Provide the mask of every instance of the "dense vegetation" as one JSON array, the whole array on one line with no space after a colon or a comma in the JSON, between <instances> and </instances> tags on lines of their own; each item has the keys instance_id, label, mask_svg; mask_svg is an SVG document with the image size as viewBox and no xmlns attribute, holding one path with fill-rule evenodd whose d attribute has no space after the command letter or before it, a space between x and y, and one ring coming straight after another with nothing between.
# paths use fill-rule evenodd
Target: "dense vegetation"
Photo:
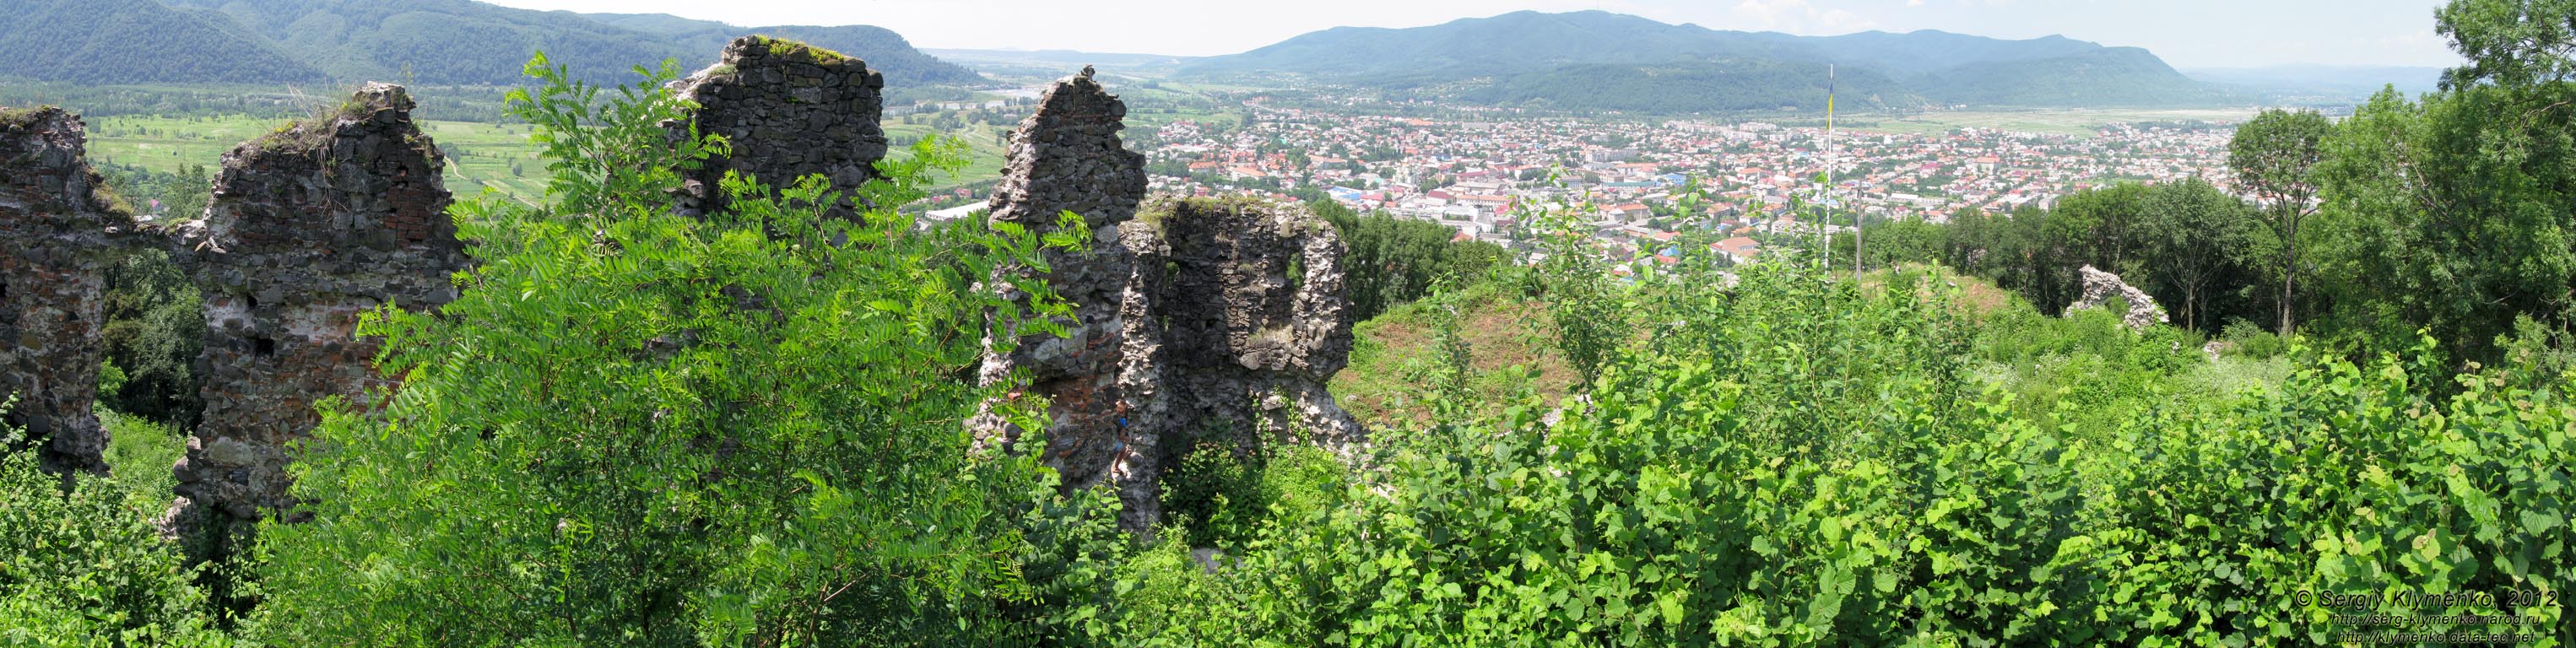
<instances>
[{"instance_id":1,"label":"dense vegetation","mask_svg":"<svg viewBox=\"0 0 2576 648\"><path fill-rule=\"evenodd\" d=\"M2048 107L2128 106L2133 107L2201 106L2240 103L2247 97L2186 77L2146 50L2125 47L2101 48L2054 57L2001 60L1972 63L1907 78L1907 85L1942 105Z\"/></svg>"},{"instance_id":2,"label":"dense vegetation","mask_svg":"<svg viewBox=\"0 0 2576 648\"><path fill-rule=\"evenodd\" d=\"M470 201L455 212L485 261L437 316L383 310L363 325L408 384L370 409L334 404L295 468L310 522L262 525L257 553L215 575L245 608L218 608L143 521L166 488L123 468L167 460L167 446L119 444L119 481L41 476L22 452L0 461L0 638L31 644L1392 646L1685 645L2297 645L2399 642L2350 632L2522 633L2513 645L2576 644L2565 598L2576 577L2576 393L2563 306L2527 283L2565 279L2570 74L2576 15L2559 3L2458 0L2440 24L2477 62L2419 101L2385 97L2318 139L2315 220L2295 234L2264 225L2296 205L2249 205L2202 183L2107 188L2055 207L1871 240L1993 277L2030 298L1990 293L1981 278L1915 265L1848 278L1792 247L1734 268L1694 249L1614 279L1570 208L1534 213L1545 262L1498 267L1389 311L1422 326L1414 416L1384 418L1371 443L1342 453L1286 447L1241 461L1201 452L1167 478L1175 525L1147 540L1115 529L1114 497L1056 490L1054 474L1026 458L974 452L958 421L1000 390L969 383L985 320L1067 312L1036 283L1028 310L976 286L993 268L1087 239L970 223L925 230L882 210L856 222L820 219L820 182L728 179L737 209L701 220L672 217L667 189L721 140L666 137L658 124L686 107L647 80L609 94L568 82L566 69L531 65L548 85L511 101L550 146L552 206ZM2192 327L2128 329L2103 309L2056 317L2070 261L2127 269L2180 300ZM1486 304L1517 304L1531 338L1579 381L1487 381L1469 326ZM900 204L957 145L926 142L864 190L871 204ZM2289 337L2274 334L2265 295L2317 295ZM2264 267L2309 262L2314 293L2277 289ZM2196 346L2210 326L2236 346L2214 358ZM2369 289L2446 280L2457 295ZM2259 243L2273 230L2303 246L2296 256ZM2353 615L2396 614L2415 623L2394 629Z\"/></svg>"},{"instance_id":3,"label":"dense vegetation","mask_svg":"<svg viewBox=\"0 0 2576 648\"><path fill-rule=\"evenodd\" d=\"M754 33L804 42L860 58L885 75L889 90L939 84L978 84L984 80L976 72L920 52L898 33L879 27L866 25L822 26L776 26L747 29L711 21L689 20L663 14L587 14L592 20L671 38L704 51L713 51L734 37Z\"/></svg>"},{"instance_id":4,"label":"dense vegetation","mask_svg":"<svg viewBox=\"0 0 2576 648\"><path fill-rule=\"evenodd\" d=\"M1485 274L1490 268L1508 262L1507 251L1494 244L1477 241L1455 241L1457 230L1436 223L1394 217L1381 212L1362 215L1329 200L1311 202L1309 208L1335 226L1344 243L1343 266L1346 273L1344 293L1349 300L1353 320L1368 320L1393 307L1427 296L1444 280L1454 284Z\"/></svg>"},{"instance_id":5,"label":"dense vegetation","mask_svg":"<svg viewBox=\"0 0 2576 648\"><path fill-rule=\"evenodd\" d=\"M1963 210L1946 225L1907 222L1876 224L1861 236L1873 265L1932 260L1993 279L2051 313L2075 298L2074 270L2085 263L2118 273L2157 296L2181 326L2212 333L2235 321L2305 333L2344 352L2408 347L2422 330L2437 340L2436 357L2452 369L2500 361L2515 337L2562 338L2576 320L2566 295L2576 288L2576 236L2570 236L2570 204L2576 204L2576 88L2569 77L2565 19L2529 19L2513 12L2514 3L2462 2L2444 11L2442 25L2477 61L2454 72L2448 90L2411 99L2385 91L2337 125L2311 113L2269 111L2238 130L2230 155L2237 184L2262 202L2248 203L2220 194L2198 179L2156 187L2118 186L2067 196L2051 209L2027 208L1995 216ZM2554 23L2559 32L2521 34Z\"/></svg>"}]
</instances>

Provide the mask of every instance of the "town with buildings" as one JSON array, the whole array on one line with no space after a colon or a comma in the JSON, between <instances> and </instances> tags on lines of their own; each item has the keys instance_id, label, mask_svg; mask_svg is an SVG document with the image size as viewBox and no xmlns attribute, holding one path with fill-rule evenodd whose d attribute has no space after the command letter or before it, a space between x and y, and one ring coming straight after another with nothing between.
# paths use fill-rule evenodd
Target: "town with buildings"
<instances>
[{"instance_id":1,"label":"town with buildings","mask_svg":"<svg viewBox=\"0 0 2576 648\"><path fill-rule=\"evenodd\" d=\"M1174 121L1129 134L1130 145L1148 155L1153 191L1187 195L1266 194L1281 198L1328 198L1360 212L1376 211L1449 225L1468 237L1510 244L1525 226L1515 216L1570 206L1581 209L1609 245L1632 251L1692 230L1714 233L1712 247L1737 261L1750 260L1773 235L1814 235L1819 220L1830 231L1848 230L1855 216L1873 222L1913 219L1943 222L1960 209L2004 213L2027 206L2046 207L2061 196L2112 182L2163 183L2197 175L2226 185L2225 151L2231 130L2204 122L2105 125L2089 137L1964 127L1936 133L1836 132L1829 145L1826 129L1752 122L1505 118L1488 121L1439 120L1267 107L1255 99L1243 124ZM1699 214L1678 214L1679 206L1697 203ZM1704 197L1696 202L1677 199L1690 191Z\"/></svg>"}]
</instances>

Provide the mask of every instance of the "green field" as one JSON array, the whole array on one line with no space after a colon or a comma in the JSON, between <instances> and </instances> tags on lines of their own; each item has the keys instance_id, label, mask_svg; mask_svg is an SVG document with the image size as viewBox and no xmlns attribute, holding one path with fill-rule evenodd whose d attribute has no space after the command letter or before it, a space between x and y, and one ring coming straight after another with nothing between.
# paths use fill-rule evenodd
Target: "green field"
<instances>
[{"instance_id":1,"label":"green field","mask_svg":"<svg viewBox=\"0 0 2576 648\"><path fill-rule=\"evenodd\" d=\"M95 162L134 165L162 173L173 172L195 163L215 169L223 154L243 142L272 131L285 124L286 120L235 115L188 117L104 117L90 123L89 155ZM459 195L472 196L487 187L522 199L542 195L546 177L542 164L536 160L537 146L527 140L529 128L523 125L436 121L422 121L421 126L448 158L448 188Z\"/></svg>"},{"instance_id":2,"label":"green field","mask_svg":"<svg viewBox=\"0 0 2576 648\"><path fill-rule=\"evenodd\" d=\"M903 143L934 134L956 137L968 143L967 166L958 173L944 177L932 186L933 190L953 189L999 179L1006 160L1008 128L976 124L968 124L964 129L941 133L929 125L905 124L899 121L888 121L881 125L892 144L890 158L903 159L909 156L908 148Z\"/></svg>"},{"instance_id":3,"label":"green field","mask_svg":"<svg viewBox=\"0 0 2576 648\"><path fill-rule=\"evenodd\" d=\"M223 154L241 143L275 130L287 120L236 115L185 117L102 117L90 121L89 157L96 163L140 166L158 173L174 172L194 163L216 169ZM528 140L530 129L527 125L422 120L421 126L448 158L447 181L449 190L462 197L473 196L488 188L513 197L532 200L543 195L547 175L537 154L541 148ZM998 179L1007 147L996 143L995 134L1005 129L978 125L952 134L969 142L969 168L936 184L934 189L948 189ZM929 126L885 123L888 137L902 142L933 133Z\"/></svg>"},{"instance_id":4,"label":"green field","mask_svg":"<svg viewBox=\"0 0 2576 648\"><path fill-rule=\"evenodd\" d=\"M2256 114L2254 109L2069 109L2059 110L1936 112L1902 116L1850 115L1849 119L1876 124L1850 127L1850 131L1905 134L1946 132L1953 129L1969 127L2089 137L2103 124L2160 121L2242 121Z\"/></svg>"}]
</instances>

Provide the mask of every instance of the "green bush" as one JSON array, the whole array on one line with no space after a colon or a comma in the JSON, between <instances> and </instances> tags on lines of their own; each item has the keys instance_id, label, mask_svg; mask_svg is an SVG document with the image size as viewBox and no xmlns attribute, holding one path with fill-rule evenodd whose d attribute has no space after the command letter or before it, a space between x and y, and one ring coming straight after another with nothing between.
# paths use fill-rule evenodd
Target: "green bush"
<instances>
[{"instance_id":1,"label":"green bush","mask_svg":"<svg viewBox=\"0 0 2576 648\"><path fill-rule=\"evenodd\" d=\"M1672 323L1618 351L1591 393L1553 416L1535 400L1490 417L1450 408L1438 426L1381 431L1375 452L1322 507L1275 515L1247 545L1210 569L1164 546L1120 559L1111 595L1084 611L1131 645L2242 645L2331 643L2364 628L2331 613L2413 614L2394 603L2337 611L2317 604L2316 594L2495 592L2427 612L2525 615L2538 645L2565 645L2564 588L2576 578L2568 553L2576 404L2563 386L2521 390L2506 377L2461 376L2462 396L2434 402L2413 379L2432 351L2365 364L2314 359L2277 387L2185 399L2161 397L2199 353L2183 332L2127 332L2105 315L2017 325L2040 358L2076 363L2052 380L2069 400L2033 414L2002 389L1975 393L1958 361L2011 346L1950 319L1938 294L1901 279L1873 296L1804 268L1755 264L1733 290L1646 287L1642 320ZM2068 416L2092 397L2076 387L2112 393L2118 416ZM2423 629L2503 630L2440 622Z\"/></svg>"},{"instance_id":2,"label":"green bush","mask_svg":"<svg viewBox=\"0 0 2576 648\"><path fill-rule=\"evenodd\" d=\"M2222 331L2221 338L2232 346L2227 355L2257 359L2266 359L2280 356L2288 350L2284 339L2276 333L2246 320L2231 320Z\"/></svg>"},{"instance_id":3,"label":"green bush","mask_svg":"<svg viewBox=\"0 0 2576 648\"><path fill-rule=\"evenodd\" d=\"M159 536L151 521L168 503L168 491L143 489L85 474L67 479L38 470L33 451L0 452L0 645L30 646L230 645L232 639L213 628L201 593L192 583L196 570L184 567L176 547ZM0 448L20 448L19 431L0 429Z\"/></svg>"}]
</instances>

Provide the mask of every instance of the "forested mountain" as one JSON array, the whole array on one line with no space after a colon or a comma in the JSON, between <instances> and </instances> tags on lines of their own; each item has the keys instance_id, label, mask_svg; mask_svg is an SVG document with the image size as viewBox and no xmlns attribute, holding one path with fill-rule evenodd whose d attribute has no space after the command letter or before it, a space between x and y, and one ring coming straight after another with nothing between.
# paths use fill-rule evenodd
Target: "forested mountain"
<instances>
[{"instance_id":1,"label":"forested mountain","mask_svg":"<svg viewBox=\"0 0 2576 648\"><path fill-rule=\"evenodd\" d=\"M200 10L175 9L150 0L31 0L11 3L7 11L0 11L0 77L102 84L190 81L231 82L295 82L321 79L324 74L269 45L224 15Z\"/></svg>"},{"instance_id":2,"label":"forested mountain","mask_svg":"<svg viewBox=\"0 0 2576 648\"><path fill-rule=\"evenodd\" d=\"M1775 110L1784 107L1821 107L1827 95L1825 63L1753 59L1728 62L1687 62L1656 64L1579 64L1508 76L1459 95L1462 99L1485 103L1584 111L1607 110L1658 113L1674 113ZM1866 69L1838 70L1836 84L1838 106L1855 109L1918 109L1927 105L1926 99L1885 76Z\"/></svg>"},{"instance_id":3,"label":"forested mountain","mask_svg":"<svg viewBox=\"0 0 2576 648\"><path fill-rule=\"evenodd\" d=\"M755 33L801 41L861 58L886 75L888 83L902 86L973 83L982 79L973 71L922 52L897 33L883 28L865 25L829 26L798 25L744 28L713 21L694 20L663 14L584 14L588 18L610 25L660 35L690 51L715 51L735 37Z\"/></svg>"},{"instance_id":4,"label":"forested mountain","mask_svg":"<svg viewBox=\"0 0 2576 648\"><path fill-rule=\"evenodd\" d=\"M1773 32L1753 33L1745 36L1806 45L1835 63L1872 67L1896 75L1916 75L1965 65L2055 57L2104 50L2100 44L2053 35L2030 40L2006 40L1933 30L1919 30L1905 33L1871 31L1828 37L1797 36Z\"/></svg>"},{"instance_id":5,"label":"forested mountain","mask_svg":"<svg viewBox=\"0 0 2576 648\"><path fill-rule=\"evenodd\" d=\"M641 33L594 22L569 13L512 9L466 0L168 0L175 5L193 5L219 10L301 59L339 79L392 79L434 84L503 84L516 82L530 51L545 50L551 59L585 75L614 75L637 62L677 57L686 65L708 55L703 51L685 51Z\"/></svg>"},{"instance_id":6,"label":"forested mountain","mask_svg":"<svg viewBox=\"0 0 2576 648\"><path fill-rule=\"evenodd\" d=\"M2096 49L2056 57L1971 63L1913 77L1908 85L1943 104L2006 105L2046 107L2206 105L2251 97L2186 77L2144 49L2126 47Z\"/></svg>"},{"instance_id":7,"label":"forested mountain","mask_svg":"<svg viewBox=\"0 0 2576 648\"><path fill-rule=\"evenodd\" d=\"M2427 67L2283 65L2245 68L2208 68L2179 70L2186 75L2207 82L2278 89L2295 92L2337 94L2352 97L2365 97L2391 85L2401 92L2409 93L2428 92L2437 89L2443 69Z\"/></svg>"},{"instance_id":8,"label":"forested mountain","mask_svg":"<svg viewBox=\"0 0 2576 648\"><path fill-rule=\"evenodd\" d=\"M1693 107L1697 110L1771 109L1779 106L1822 107L1825 63L1836 64L1866 105L1903 108L1929 102L2016 106L2186 105L2223 102L2235 98L2223 89L2182 76L2146 50L2108 47L2058 36L2026 40L2006 40L1927 30L1905 33L1868 32L1827 37L1714 30L1598 11L1551 14L1526 11L1410 29L1340 28L1310 33L1242 54L1206 59L1186 69L1190 74L1303 73L1327 80L1390 87L1452 87L1461 99L1519 105L1664 110L1648 106Z\"/></svg>"},{"instance_id":9,"label":"forested mountain","mask_svg":"<svg viewBox=\"0 0 2576 648\"><path fill-rule=\"evenodd\" d=\"M1635 16L1594 11L1555 14L1524 11L1486 18L1462 19L1435 26L1404 29L1341 27L1306 34L1240 54L1208 58L1186 69L1195 73L1247 72L1296 72L1325 77L1360 79L1449 79L1542 71L1570 64L1661 64L1694 59L1751 58L1814 58L1805 46L1766 39L1711 37L1715 32L1691 25L1674 26Z\"/></svg>"},{"instance_id":10,"label":"forested mountain","mask_svg":"<svg viewBox=\"0 0 2576 648\"><path fill-rule=\"evenodd\" d=\"M636 63L676 59L688 68L701 65L731 37L759 33L803 40L863 58L897 84L975 83L974 73L917 51L898 34L872 26L743 28L664 15L595 15L514 9L468 0L165 0L34 0L28 9L0 15L0 74L31 79L96 83L179 82L258 82L380 79L430 84L516 84L529 53L540 49L584 78L620 78Z\"/></svg>"}]
</instances>

